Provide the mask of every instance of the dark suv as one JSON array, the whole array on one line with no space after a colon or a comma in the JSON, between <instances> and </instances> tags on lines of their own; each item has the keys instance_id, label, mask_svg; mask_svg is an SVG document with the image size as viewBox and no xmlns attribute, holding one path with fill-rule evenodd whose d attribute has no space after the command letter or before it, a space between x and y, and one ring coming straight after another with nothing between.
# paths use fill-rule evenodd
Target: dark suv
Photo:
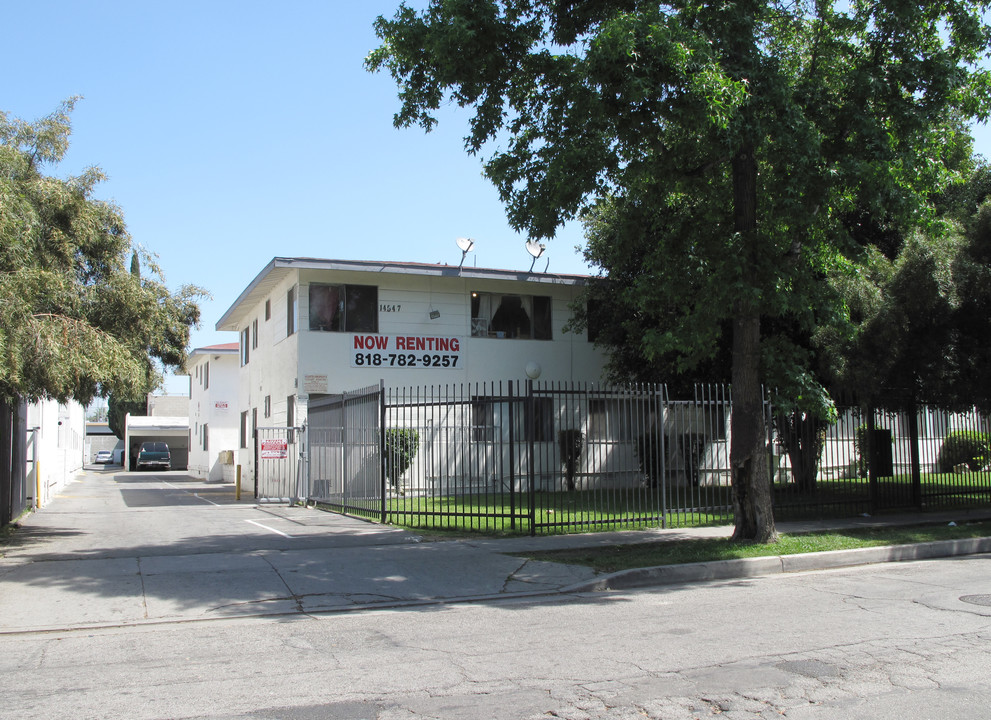
<instances>
[{"instance_id":1,"label":"dark suv","mask_svg":"<svg viewBox=\"0 0 991 720\"><path fill-rule=\"evenodd\" d=\"M171 470L171 460L170 453L167 443L158 441L157 442L145 442L141 444L137 458L136 465L136 470L150 469Z\"/></svg>"}]
</instances>

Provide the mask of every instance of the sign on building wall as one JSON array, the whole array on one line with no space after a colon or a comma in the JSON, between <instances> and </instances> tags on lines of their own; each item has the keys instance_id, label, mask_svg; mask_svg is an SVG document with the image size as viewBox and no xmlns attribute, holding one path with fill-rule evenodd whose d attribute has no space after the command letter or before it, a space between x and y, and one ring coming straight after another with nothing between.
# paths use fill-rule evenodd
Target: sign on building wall
<instances>
[{"instance_id":1,"label":"sign on building wall","mask_svg":"<svg viewBox=\"0 0 991 720\"><path fill-rule=\"evenodd\" d=\"M303 389L304 393L308 394L313 393L328 393L328 375L304 375Z\"/></svg>"},{"instance_id":2,"label":"sign on building wall","mask_svg":"<svg viewBox=\"0 0 991 720\"><path fill-rule=\"evenodd\" d=\"M351 367L392 368L436 368L459 369L464 367L461 351L461 339L457 337L443 337L412 335L359 335L352 335Z\"/></svg>"},{"instance_id":3,"label":"sign on building wall","mask_svg":"<svg viewBox=\"0 0 991 720\"><path fill-rule=\"evenodd\" d=\"M214 401L214 410L220 412L225 412L229 410L229 402L220 400Z\"/></svg>"},{"instance_id":4,"label":"sign on building wall","mask_svg":"<svg viewBox=\"0 0 991 720\"><path fill-rule=\"evenodd\" d=\"M274 438L272 439L262 439L260 442L260 459L283 459L288 457L288 447L286 438Z\"/></svg>"}]
</instances>

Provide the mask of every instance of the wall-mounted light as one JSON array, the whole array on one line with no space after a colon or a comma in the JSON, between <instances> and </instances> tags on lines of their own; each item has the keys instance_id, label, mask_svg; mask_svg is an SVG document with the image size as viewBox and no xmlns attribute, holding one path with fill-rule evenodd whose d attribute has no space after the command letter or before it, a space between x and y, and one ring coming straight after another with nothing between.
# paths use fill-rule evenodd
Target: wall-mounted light
<instances>
[{"instance_id":1,"label":"wall-mounted light","mask_svg":"<svg viewBox=\"0 0 991 720\"><path fill-rule=\"evenodd\" d=\"M535 361L531 361L527 363L525 368L525 372L528 377L533 380L538 379L541 374L542 370L541 365Z\"/></svg>"}]
</instances>

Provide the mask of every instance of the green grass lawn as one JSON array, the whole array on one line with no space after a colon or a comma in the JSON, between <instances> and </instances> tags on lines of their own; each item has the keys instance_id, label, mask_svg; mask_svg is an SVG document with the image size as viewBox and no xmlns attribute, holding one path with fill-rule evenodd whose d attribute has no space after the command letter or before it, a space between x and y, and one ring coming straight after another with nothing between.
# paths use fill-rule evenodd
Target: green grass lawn
<instances>
[{"instance_id":1,"label":"green grass lawn","mask_svg":"<svg viewBox=\"0 0 991 720\"><path fill-rule=\"evenodd\" d=\"M603 491L541 492L534 495L533 515L531 520L528 494L519 494L511 501L507 494L425 497L421 496L391 497L386 504L387 518L389 523L413 529L458 531L491 534L528 534L533 524L540 533L626 529L668 526L700 526L732 522L732 508L727 504L728 488L696 489L680 498L662 497L659 491L641 488L620 491ZM665 515L666 503L681 501L671 505Z\"/></svg>"},{"instance_id":2,"label":"green grass lawn","mask_svg":"<svg viewBox=\"0 0 991 720\"><path fill-rule=\"evenodd\" d=\"M732 498L729 486L670 487L664 492L654 488L636 487L535 493L532 520L529 507L530 496L526 493L495 492L455 496L389 495L385 505L387 523L420 531L496 535L543 534L660 527L689 527L733 523ZM852 517L868 512L875 514L886 509L911 509L915 507L910 475L899 475L877 481L876 506L872 505L871 488L866 478L820 480L814 493L798 492L792 483L777 483L774 488L775 517L781 520ZM927 509L985 507L991 502L991 475L985 473L922 475L921 499ZM379 520L381 513L381 500L367 499L365 508L351 507L348 512Z\"/></svg>"},{"instance_id":3,"label":"green grass lawn","mask_svg":"<svg viewBox=\"0 0 991 720\"><path fill-rule=\"evenodd\" d=\"M921 542L991 536L991 520L955 525L925 525L894 527L861 528L787 535L781 534L777 543L765 545L732 542L724 538L663 541L582 549L522 553L518 555L530 559L589 566L597 571L606 573L635 568L745 558L797 554L837 550L917 543Z\"/></svg>"}]
</instances>

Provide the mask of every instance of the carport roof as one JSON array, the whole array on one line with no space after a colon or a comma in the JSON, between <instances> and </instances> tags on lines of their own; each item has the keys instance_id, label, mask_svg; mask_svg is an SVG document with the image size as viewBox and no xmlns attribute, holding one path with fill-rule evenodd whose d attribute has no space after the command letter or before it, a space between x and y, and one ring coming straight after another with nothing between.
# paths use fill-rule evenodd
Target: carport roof
<instances>
[{"instance_id":1,"label":"carport roof","mask_svg":"<svg viewBox=\"0 0 991 720\"><path fill-rule=\"evenodd\" d=\"M146 432L157 432L180 431L184 433L188 432L189 426L189 417L162 416L129 416L127 420L127 432L135 434L140 434Z\"/></svg>"}]
</instances>

